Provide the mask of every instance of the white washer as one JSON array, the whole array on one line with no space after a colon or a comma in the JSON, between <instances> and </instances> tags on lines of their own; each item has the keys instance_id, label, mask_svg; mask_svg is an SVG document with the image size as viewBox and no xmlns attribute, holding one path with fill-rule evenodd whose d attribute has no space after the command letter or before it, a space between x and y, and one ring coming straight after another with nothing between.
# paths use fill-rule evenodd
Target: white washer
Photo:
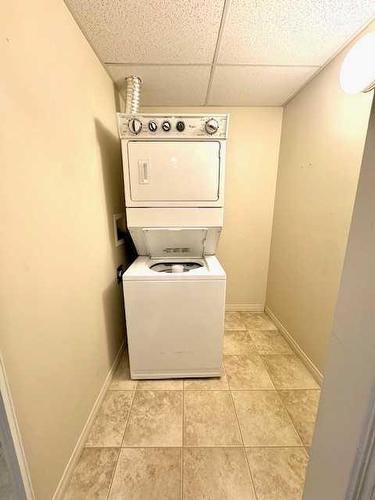
<instances>
[{"instance_id":1,"label":"white washer","mask_svg":"<svg viewBox=\"0 0 375 500\"><path fill-rule=\"evenodd\" d=\"M152 259L141 255L128 269L123 278L131 373L132 378L143 379L190 377L209 377L220 376L222 372L222 350L226 275L215 255L200 258L180 259ZM170 272L172 266L185 266L184 272Z\"/></svg>"}]
</instances>

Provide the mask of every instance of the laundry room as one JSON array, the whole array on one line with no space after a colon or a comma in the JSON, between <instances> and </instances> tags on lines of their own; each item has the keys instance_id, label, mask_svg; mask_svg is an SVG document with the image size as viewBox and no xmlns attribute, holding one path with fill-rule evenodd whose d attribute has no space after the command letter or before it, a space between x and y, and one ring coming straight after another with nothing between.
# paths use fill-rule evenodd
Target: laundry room
<instances>
[{"instance_id":1,"label":"laundry room","mask_svg":"<svg viewBox=\"0 0 375 500\"><path fill-rule=\"evenodd\" d=\"M374 485L373 465L375 461L374 353L375 153L375 4L369 0L283 2L276 0L154 0L29 0L0 1L1 48L0 109L1 228L0 291L0 500L13 500L370 500Z\"/></svg>"}]
</instances>

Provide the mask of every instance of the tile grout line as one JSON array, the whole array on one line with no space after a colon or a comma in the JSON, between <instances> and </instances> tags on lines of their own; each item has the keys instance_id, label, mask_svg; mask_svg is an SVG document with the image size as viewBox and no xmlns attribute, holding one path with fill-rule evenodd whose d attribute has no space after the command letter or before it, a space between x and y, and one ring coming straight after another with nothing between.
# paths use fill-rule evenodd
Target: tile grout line
<instances>
[{"instance_id":1,"label":"tile grout line","mask_svg":"<svg viewBox=\"0 0 375 500\"><path fill-rule=\"evenodd\" d=\"M302 438L299 433L296 427L293 419L287 408L285 403L284 403L283 399L279 393L279 392L280 391L276 390L278 396L282 404L282 405L286 412L292 424L292 426L298 437L301 443L301 445L304 449L304 444Z\"/></svg>"},{"instance_id":2,"label":"tile grout line","mask_svg":"<svg viewBox=\"0 0 375 500\"><path fill-rule=\"evenodd\" d=\"M228 381L228 386L235 414L243 445L243 451L247 465L251 484L254 492L255 498L255 500L257 500L257 496L255 488L255 484L252 475L247 458L245 444L242 431L237 412L232 391L230 387L230 385L225 366L224 362L223 364L223 369L225 373L226 377Z\"/></svg>"},{"instance_id":3,"label":"tile grout line","mask_svg":"<svg viewBox=\"0 0 375 500\"><path fill-rule=\"evenodd\" d=\"M115 447L113 446L101 446L91 447L88 449L98 449L96 450L105 449L114 449L118 450L127 449L179 449L183 447L179 446L161 446L163 445L155 446L142 446L136 445L134 446ZM187 445L182 448L186 449L193 448L193 449L206 448L212 448L227 449L225 448L237 449L244 448L244 444L234 445L229 444L223 445L211 445L205 444L203 445ZM305 445L246 445L245 448L305 448Z\"/></svg>"},{"instance_id":4,"label":"tile grout line","mask_svg":"<svg viewBox=\"0 0 375 500\"><path fill-rule=\"evenodd\" d=\"M227 16L229 11L230 5L231 0L224 0L224 4L218 32L215 48L211 65L210 73L205 97L204 104L207 106L211 89L217 61L222 37Z\"/></svg>"},{"instance_id":5,"label":"tile grout line","mask_svg":"<svg viewBox=\"0 0 375 500\"><path fill-rule=\"evenodd\" d=\"M298 431L292 416L287 407L283 399L279 393L281 391L277 390L278 396L281 401L283 406L285 409L289 417L293 427L299 438L301 442L303 448L305 448L305 444L303 441L302 437ZM314 425L315 427L315 424ZM306 450L305 451L306 453Z\"/></svg>"},{"instance_id":6,"label":"tile grout line","mask_svg":"<svg viewBox=\"0 0 375 500\"><path fill-rule=\"evenodd\" d=\"M307 464L309 463L310 459L310 455L307 451L306 449L306 445L304 444L303 440L296 427L294 421L285 404L281 396L278 394L283 406L285 409L289 417L293 427L295 431L301 442L301 446L296 448L302 448L306 456L307 460ZM306 468L305 470L305 474L303 488L304 490L304 486L306 478ZM279 393L278 389L276 393Z\"/></svg>"},{"instance_id":7,"label":"tile grout line","mask_svg":"<svg viewBox=\"0 0 375 500\"><path fill-rule=\"evenodd\" d=\"M254 495L255 496L255 500L258 500L258 496L257 491L255 486L255 482L253 476L248 458L246 450L246 448L244 448L245 459L247 464L249 473L253 487Z\"/></svg>"},{"instance_id":8,"label":"tile grout line","mask_svg":"<svg viewBox=\"0 0 375 500\"><path fill-rule=\"evenodd\" d=\"M247 445L243 447L246 449L287 449L294 448L298 449L305 448L305 446L301 445Z\"/></svg>"},{"instance_id":9,"label":"tile grout line","mask_svg":"<svg viewBox=\"0 0 375 500\"><path fill-rule=\"evenodd\" d=\"M270 379L275 391L277 392L278 389L277 388L275 382L271 373L267 365L267 364L263 358L263 357L264 356L260 355L263 364ZM282 398L279 395L280 399Z\"/></svg>"},{"instance_id":10,"label":"tile grout line","mask_svg":"<svg viewBox=\"0 0 375 500\"><path fill-rule=\"evenodd\" d=\"M274 390L277 391L275 384L270 372L269 371L267 367L267 365L261 355L259 353L259 356L261 360L263 366L266 372L267 373L272 385Z\"/></svg>"},{"instance_id":11,"label":"tile grout line","mask_svg":"<svg viewBox=\"0 0 375 500\"><path fill-rule=\"evenodd\" d=\"M276 390L282 392L296 392L300 391L319 392L319 389L292 388L287 388L277 389L274 387L270 388L245 388L241 389L237 388L227 389L222 388L222 389L217 388L211 389L186 389L186 393L199 392L227 392L228 390L239 391L274 391ZM139 392L172 392L170 393L182 392L182 390L158 389L151 389L153 390L148 390L136 391ZM131 390L127 392L132 392ZM96 446L91 446L94 447Z\"/></svg>"},{"instance_id":12,"label":"tile grout line","mask_svg":"<svg viewBox=\"0 0 375 500\"><path fill-rule=\"evenodd\" d=\"M237 423L240 433L243 446L242 447L246 462L248 467L247 467L253 491L254 491L255 499L255 500L259 499L258 498L255 488L255 485L252 474L247 457L245 444L241 427L238 416L234 399L231 388L229 391L236 418ZM229 381L228 384L229 386Z\"/></svg>"},{"instance_id":13,"label":"tile grout line","mask_svg":"<svg viewBox=\"0 0 375 500\"><path fill-rule=\"evenodd\" d=\"M125 427L122 440L121 443L120 448L121 448L125 447L123 446L125 438L125 436L128 426L130 418L134 400L136 395L136 390L133 391L133 396L131 402L128 414L128 416Z\"/></svg>"},{"instance_id":14,"label":"tile grout line","mask_svg":"<svg viewBox=\"0 0 375 500\"><path fill-rule=\"evenodd\" d=\"M183 384L182 397L182 447L184 447L185 443L185 403L185 395L184 386Z\"/></svg>"},{"instance_id":15,"label":"tile grout line","mask_svg":"<svg viewBox=\"0 0 375 500\"><path fill-rule=\"evenodd\" d=\"M182 446L180 449L180 499L183 500L183 496L184 496L183 492L184 468L183 459L184 461L184 449Z\"/></svg>"},{"instance_id":16,"label":"tile grout line","mask_svg":"<svg viewBox=\"0 0 375 500\"><path fill-rule=\"evenodd\" d=\"M109 499L113 483L115 477L119 462L122 448L120 448L122 447L118 448L118 454L115 466L114 467L109 486L107 495L106 496L106 500L108 500Z\"/></svg>"},{"instance_id":17,"label":"tile grout line","mask_svg":"<svg viewBox=\"0 0 375 500\"><path fill-rule=\"evenodd\" d=\"M196 66L201 67L211 67L214 62L177 63L165 63L167 62L154 63L146 62L148 63L127 62L123 62L105 61L103 64L111 66L120 66L129 67L133 66L138 67L160 67L158 66L167 67L192 67ZM320 65L311 65L289 64L270 64L258 63L216 63L215 66L218 67L270 67L293 68L320 68ZM243 312L248 312L252 314L260 314L255 312L249 311L240 311ZM230 312L239 312L237 311L227 311Z\"/></svg>"},{"instance_id":18,"label":"tile grout line","mask_svg":"<svg viewBox=\"0 0 375 500\"><path fill-rule=\"evenodd\" d=\"M183 500L184 492L183 494L184 480L184 453L185 431L185 406L184 408L185 400L185 381L183 378L182 391L182 438L181 455L180 453L181 459L181 496L181 500Z\"/></svg>"},{"instance_id":19,"label":"tile grout line","mask_svg":"<svg viewBox=\"0 0 375 500\"><path fill-rule=\"evenodd\" d=\"M120 444L119 451L115 467L112 475L110 484L106 498L106 500L108 500L110 496L115 476L117 471L121 453L122 451L125 434L128 424L130 417L131 410L133 405L134 398L135 398L137 382L133 391L133 395L129 409L127 418L124 430L123 437Z\"/></svg>"},{"instance_id":20,"label":"tile grout line","mask_svg":"<svg viewBox=\"0 0 375 500\"><path fill-rule=\"evenodd\" d=\"M296 392L305 391L316 392L320 392L320 389L318 388L314 389L310 388L303 388L299 387L297 388L277 388L275 389L279 392Z\"/></svg>"}]
</instances>

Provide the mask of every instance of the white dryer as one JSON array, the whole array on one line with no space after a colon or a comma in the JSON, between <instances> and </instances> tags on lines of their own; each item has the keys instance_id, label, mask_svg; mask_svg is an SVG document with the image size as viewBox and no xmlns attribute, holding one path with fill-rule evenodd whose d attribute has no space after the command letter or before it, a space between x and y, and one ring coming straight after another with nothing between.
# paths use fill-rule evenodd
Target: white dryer
<instances>
[{"instance_id":1,"label":"white dryer","mask_svg":"<svg viewBox=\"0 0 375 500\"><path fill-rule=\"evenodd\" d=\"M226 275L215 255L223 223L225 151L228 115L182 115L131 115L118 114L118 123L122 146L127 222L130 233L140 255L124 274L123 279L131 376L135 379L190 377L212 377L221 375L224 320Z\"/></svg>"}]
</instances>

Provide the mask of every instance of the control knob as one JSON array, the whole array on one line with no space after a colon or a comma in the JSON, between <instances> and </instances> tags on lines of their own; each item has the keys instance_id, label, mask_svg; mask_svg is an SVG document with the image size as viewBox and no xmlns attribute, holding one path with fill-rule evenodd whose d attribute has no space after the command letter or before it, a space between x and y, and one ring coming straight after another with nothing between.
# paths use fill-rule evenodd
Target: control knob
<instances>
[{"instance_id":1,"label":"control knob","mask_svg":"<svg viewBox=\"0 0 375 500\"><path fill-rule=\"evenodd\" d=\"M158 127L156 122L152 120L150 122L149 120L148 127L151 132L156 132Z\"/></svg>"},{"instance_id":2,"label":"control knob","mask_svg":"<svg viewBox=\"0 0 375 500\"><path fill-rule=\"evenodd\" d=\"M167 121L163 121L162 126L163 131L168 132L171 130L171 124L170 122L166 120Z\"/></svg>"},{"instance_id":3,"label":"control knob","mask_svg":"<svg viewBox=\"0 0 375 500\"><path fill-rule=\"evenodd\" d=\"M128 127L131 133L136 135L140 133L142 129L142 123L139 119L135 118L131 118L128 123Z\"/></svg>"},{"instance_id":4,"label":"control knob","mask_svg":"<svg viewBox=\"0 0 375 500\"><path fill-rule=\"evenodd\" d=\"M213 118L211 118L207 120L205 124L205 129L207 133L211 135L216 133L217 132L219 128L219 124L217 120Z\"/></svg>"},{"instance_id":5,"label":"control knob","mask_svg":"<svg viewBox=\"0 0 375 500\"><path fill-rule=\"evenodd\" d=\"M185 123L182 121L177 121L176 126L177 131L182 132L184 131L185 127Z\"/></svg>"}]
</instances>

